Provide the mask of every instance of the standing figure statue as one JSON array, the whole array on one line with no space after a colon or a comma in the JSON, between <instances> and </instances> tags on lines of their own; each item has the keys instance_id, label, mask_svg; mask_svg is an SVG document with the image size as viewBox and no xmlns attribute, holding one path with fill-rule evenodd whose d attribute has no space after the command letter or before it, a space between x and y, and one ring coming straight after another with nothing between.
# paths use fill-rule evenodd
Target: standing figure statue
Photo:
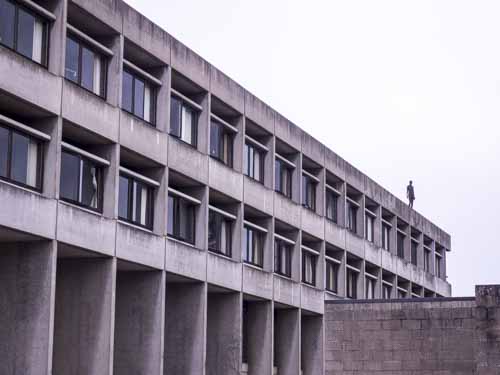
<instances>
[{"instance_id":1,"label":"standing figure statue","mask_svg":"<svg viewBox=\"0 0 500 375\"><path fill-rule=\"evenodd\" d=\"M413 183L410 179L409 184L407 187L407 197L409 201L409 207L412 208L413 208L413 204L415 199L415 195Z\"/></svg>"}]
</instances>

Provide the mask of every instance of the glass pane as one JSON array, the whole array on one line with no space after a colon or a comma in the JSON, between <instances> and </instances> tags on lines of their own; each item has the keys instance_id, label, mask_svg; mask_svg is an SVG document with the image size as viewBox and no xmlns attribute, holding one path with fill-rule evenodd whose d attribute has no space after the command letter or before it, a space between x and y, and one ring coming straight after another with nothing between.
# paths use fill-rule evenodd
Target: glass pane
<instances>
[{"instance_id":1,"label":"glass pane","mask_svg":"<svg viewBox=\"0 0 500 375\"><path fill-rule=\"evenodd\" d=\"M134 79L134 106L133 113L137 116L141 118L144 118L144 110L145 108L144 103L144 99L145 83L139 79L135 78Z\"/></svg>"},{"instance_id":2,"label":"glass pane","mask_svg":"<svg viewBox=\"0 0 500 375\"><path fill-rule=\"evenodd\" d=\"M67 38L66 43L66 52L65 73L65 77L70 80L74 82L78 83L78 75L79 53L79 46L72 38Z\"/></svg>"},{"instance_id":3,"label":"glass pane","mask_svg":"<svg viewBox=\"0 0 500 375\"><path fill-rule=\"evenodd\" d=\"M214 122L211 122L210 133L210 154L216 158L220 158L220 145L219 141L221 130L220 126L221 127L218 123Z\"/></svg>"},{"instance_id":4,"label":"glass pane","mask_svg":"<svg viewBox=\"0 0 500 375\"><path fill-rule=\"evenodd\" d=\"M122 108L127 111L132 112L133 84L133 76L126 71L123 71L123 76L122 83L123 87L122 90Z\"/></svg>"},{"instance_id":5,"label":"glass pane","mask_svg":"<svg viewBox=\"0 0 500 375\"><path fill-rule=\"evenodd\" d=\"M5 177L7 177L7 173L8 153L9 136L9 132L6 128L0 127L0 176Z\"/></svg>"},{"instance_id":6,"label":"glass pane","mask_svg":"<svg viewBox=\"0 0 500 375\"><path fill-rule=\"evenodd\" d=\"M118 212L119 217L124 219L128 219L128 213L129 191L129 179L126 178L122 176L120 176L119 183L119 214Z\"/></svg>"},{"instance_id":7,"label":"glass pane","mask_svg":"<svg viewBox=\"0 0 500 375\"><path fill-rule=\"evenodd\" d=\"M99 182L99 175L97 167L92 163L86 160L82 160L82 190L81 203L86 206L94 208L98 208Z\"/></svg>"},{"instance_id":8,"label":"glass pane","mask_svg":"<svg viewBox=\"0 0 500 375\"><path fill-rule=\"evenodd\" d=\"M18 182L25 184L27 183L28 171L28 158L30 142L29 138L18 133L13 132L12 144L11 177L12 179Z\"/></svg>"},{"instance_id":9,"label":"glass pane","mask_svg":"<svg viewBox=\"0 0 500 375\"><path fill-rule=\"evenodd\" d=\"M193 230L194 224L194 207L190 204L184 200L180 200L179 205L179 211L180 215L179 220L179 236L184 240L188 242L193 242L194 236Z\"/></svg>"},{"instance_id":10,"label":"glass pane","mask_svg":"<svg viewBox=\"0 0 500 375\"><path fill-rule=\"evenodd\" d=\"M86 48L82 46L82 61L81 82L81 86L93 92L94 86L93 82L94 80L94 62L95 56L93 52Z\"/></svg>"},{"instance_id":11,"label":"glass pane","mask_svg":"<svg viewBox=\"0 0 500 375\"><path fill-rule=\"evenodd\" d=\"M281 163L277 160L275 160L275 190L281 192Z\"/></svg>"},{"instance_id":12,"label":"glass pane","mask_svg":"<svg viewBox=\"0 0 500 375\"><path fill-rule=\"evenodd\" d=\"M13 48L14 44L14 33L15 13L15 9L14 5L9 2L5 0L0 0L0 43L9 47L9 48Z\"/></svg>"},{"instance_id":13,"label":"glass pane","mask_svg":"<svg viewBox=\"0 0 500 375\"><path fill-rule=\"evenodd\" d=\"M194 143L193 142L192 135L192 129L193 119L194 115L192 110L189 108L183 105L182 110L182 131L181 136L182 140L190 144Z\"/></svg>"},{"instance_id":14,"label":"glass pane","mask_svg":"<svg viewBox=\"0 0 500 375\"><path fill-rule=\"evenodd\" d=\"M175 198L169 195L168 197L167 206L167 233L170 235L175 235L174 230L174 214L175 216L174 210L175 202Z\"/></svg>"},{"instance_id":15,"label":"glass pane","mask_svg":"<svg viewBox=\"0 0 500 375\"><path fill-rule=\"evenodd\" d=\"M79 187L80 165L80 158L70 153L62 152L61 171L60 193L61 197L72 201L77 202L79 197Z\"/></svg>"},{"instance_id":16,"label":"glass pane","mask_svg":"<svg viewBox=\"0 0 500 375\"><path fill-rule=\"evenodd\" d=\"M33 55L33 42L34 30L35 18L30 14L23 10L19 8L18 15L18 20L17 51L28 58L32 59Z\"/></svg>"},{"instance_id":17,"label":"glass pane","mask_svg":"<svg viewBox=\"0 0 500 375\"><path fill-rule=\"evenodd\" d=\"M180 137L181 119L181 101L174 97L171 97L170 121L170 133L175 136Z\"/></svg>"},{"instance_id":18,"label":"glass pane","mask_svg":"<svg viewBox=\"0 0 500 375\"><path fill-rule=\"evenodd\" d=\"M249 161L249 156L250 148L246 143L244 146L244 151L243 172L245 175L250 176Z\"/></svg>"},{"instance_id":19,"label":"glass pane","mask_svg":"<svg viewBox=\"0 0 500 375\"><path fill-rule=\"evenodd\" d=\"M220 227L220 222L218 222L218 216L215 212L211 211L209 213L208 244L208 248L212 250L218 250L219 248L218 242L217 239L217 228Z\"/></svg>"}]
</instances>

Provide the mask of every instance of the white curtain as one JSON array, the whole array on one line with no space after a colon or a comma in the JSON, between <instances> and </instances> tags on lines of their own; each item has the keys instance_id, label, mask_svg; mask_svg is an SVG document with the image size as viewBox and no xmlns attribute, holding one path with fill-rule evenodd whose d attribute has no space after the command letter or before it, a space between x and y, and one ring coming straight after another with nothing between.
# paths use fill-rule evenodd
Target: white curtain
<instances>
[{"instance_id":1,"label":"white curtain","mask_svg":"<svg viewBox=\"0 0 500 375\"><path fill-rule=\"evenodd\" d=\"M28 148L27 163L27 175L26 177L27 185L36 186L37 180L37 165L38 147L38 143L30 139Z\"/></svg>"},{"instance_id":2,"label":"white curtain","mask_svg":"<svg viewBox=\"0 0 500 375\"><path fill-rule=\"evenodd\" d=\"M35 20L34 26L33 37L33 54L32 59L37 62L40 63L42 62L42 58L43 38L43 25L39 20Z\"/></svg>"},{"instance_id":3,"label":"white curtain","mask_svg":"<svg viewBox=\"0 0 500 375\"><path fill-rule=\"evenodd\" d=\"M97 95L101 95L101 61L100 57L96 53L94 56L94 65L93 88L93 92Z\"/></svg>"},{"instance_id":4,"label":"white curtain","mask_svg":"<svg viewBox=\"0 0 500 375\"><path fill-rule=\"evenodd\" d=\"M181 139L188 143L192 144L192 127L193 115L192 111L188 108L184 106L182 108L182 118L181 135Z\"/></svg>"},{"instance_id":5,"label":"white curtain","mask_svg":"<svg viewBox=\"0 0 500 375\"><path fill-rule=\"evenodd\" d=\"M145 83L144 96L144 120L149 122L150 120L151 122L151 91L150 87L148 83Z\"/></svg>"}]
</instances>

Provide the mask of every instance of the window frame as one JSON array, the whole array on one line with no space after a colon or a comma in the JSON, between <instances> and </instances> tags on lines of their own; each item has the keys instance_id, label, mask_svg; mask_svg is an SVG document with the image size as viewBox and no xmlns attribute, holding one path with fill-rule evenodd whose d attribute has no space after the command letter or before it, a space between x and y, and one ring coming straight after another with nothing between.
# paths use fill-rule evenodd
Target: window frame
<instances>
[{"instance_id":1,"label":"window frame","mask_svg":"<svg viewBox=\"0 0 500 375\"><path fill-rule=\"evenodd\" d=\"M124 178L129 181L128 185L127 200L127 218L120 216L118 210L118 219L136 226L149 230L153 230L154 224L154 198L155 188L152 186L139 179L122 172L120 172L118 176ZM146 216L146 224L142 224L132 220L132 213L134 201L133 187L133 183L142 184L147 190L147 203L150 209ZM148 219L150 224L148 226Z\"/></svg>"},{"instance_id":2,"label":"window frame","mask_svg":"<svg viewBox=\"0 0 500 375\"><path fill-rule=\"evenodd\" d=\"M191 201L173 193L169 192L167 199L167 209L168 211L168 199L174 199L174 212L172 213L173 227L174 233L168 233L168 223L167 226L167 237L175 239L195 246L196 240L196 208L197 204ZM180 229L179 214L181 210L180 201L189 203L189 207L192 211L192 215L191 230L193 234L192 240L187 239L180 236ZM167 219L169 215L167 211ZM177 202L177 208L175 206Z\"/></svg>"},{"instance_id":3,"label":"window frame","mask_svg":"<svg viewBox=\"0 0 500 375\"><path fill-rule=\"evenodd\" d=\"M390 251L391 242L390 240L391 228L392 230L391 226L383 222L382 225L382 248L387 251ZM386 248L386 244L387 242L387 246Z\"/></svg>"},{"instance_id":4,"label":"window frame","mask_svg":"<svg viewBox=\"0 0 500 375\"><path fill-rule=\"evenodd\" d=\"M352 233L356 235L358 234L357 225L357 216L359 208L359 206L355 204L348 199L346 201L347 213L346 224L346 228ZM353 213L352 220L351 219L351 213Z\"/></svg>"},{"instance_id":5,"label":"window frame","mask_svg":"<svg viewBox=\"0 0 500 375\"><path fill-rule=\"evenodd\" d=\"M0 128L6 129L8 133L8 140L7 159L6 161L7 165L6 176L0 176L0 180L40 193L43 191L44 176L44 150L45 146L44 141L26 132L7 126L0 122ZM16 180L12 179L12 161L13 141L14 133L20 135L36 142L37 144L37 167L36 174L37 186L32 186Z\"/></svg>"},{"instance_id":6,"label":"window frame","mask_svg":"<svg viewBox=\"0 0 500 375\"><path fill-rule=\"evenodd\" d=\"M196 149L198 145L198 130L200 114L201 110L182 97L181 97L179 93L173 91L171 92L170 107L170 121L169 134L175 138L192 147ZM184 107L189 108L193 114L194 118L194 127L192 124L191 135L192 143L188 142L182 138L182 131L184 124L182 120L182 111ZM172 106L173 104L172 99L180 102L179 123L179 135L175 134L172 129Z\"/></svg>"},{"instance_id":7,"label":"window frame","mask_svg":"<svg viewBox=\"0 0 500 375\"><path fill-rule=\"evenodd\" d=\"M397 233L397 254L396 254L399 258L404 259L405 253L405 246L406 234L402 233L399 230ZM400 240L402 237L402 241L400 242ZM403 245L400 247L400 243Z\"/></svg>"},{"instance_id":8,"label":"window frame","mask_svg":"<svg viewBox=\"0 0 500 375\"><path fill-rule=\"evenodd\" d=\"M374 239L375 235L374 236L375 222L375 217L370 214L371 213L365 212L365 239L369 242L374 243Z\"/></svg>"},{"instance_id":9,"label":"window frame","mask_svg":"<svg viewBox=\"0 0 500 375\"><path fill-rule=\"evenodd\" d=\"M263 268L264 264L264 249L265 233L256 229L249 225L244 224L243 233L245 244L243 248L243 262L252 265L256 267ZM255 255L253 247L249 246L250 242L249 239L250 233L258 238L259 244L261 245L257 250L260 254L261 265L255 261ZM255 238L252 241L254 244Z\"/></svg>"},{"instance_id":10,"label":"window frame","mask_svg":"<svg viewBox=\"0 0 500 375\"><path fill-rule=\"evenodd\" d=\"M274 273L284 277L291 278L292 276L292 260L294 245L283 240L279 238L275 235L274 242ZM286 259L286 263L284 266L285 272L281 272L281 268L283 268L282 259L282 253L283 251L287 254Z\"/></svg>"},{"instance_id":11,"label":"window frame","mask_svg":"<svg viewBox=\"0 0 500 375\"><path fill-rule=\"evenodd\" d=\"M244 149L244 161L247 160L244 164L243 174L248 177L261 184L264 184L264 173L266 152L251 142L245 140ZM255 154L259 154L259 163L258 163L260 170L260 179L255 178ZM251 164L250 159L251 149L253 152L253 161ZM250 174L250 163L254 168Z\"/></svg>"},{"instance_id":12,"label":"window frame","mask_svg":"<svg viewBox=\"0 0 500 375\"><path fill-rule=\"evenodd\" d=\"M231 129L229 129L227 125L221 122L217 117L212 114L210 119L209 136L209 156L230 168L233 168L234 164L234 144L235 136L236 132ZM217 147L218 153L216 154L212 153L212 129L214 125L218 127L219 133L217 139L218 146ZM226 150L227 151L228 158L227 164L224 160L224 156ZM221 143L222 142L223 146L221 149ZM222 152L222 155L219 154Z\"/></svg>"},{"instance_id":13,"label":"window frame","mask_svg":"<svg viewBox=\"0 0 500 375\"><path fill-rule=\"evenodd\" d=\"M411 245L410 246L410 263L414 265L414 266L418 266L418 245L420 244L412 239L410 241Z\"/></svg>"},{"instance_id":14,"label":"window frame","mask_svg":"<svg viewBox=\"0 0 500 375\"><path fill-rule=\"evenodd\" d=\"M316 213L316 190L318 185L317 181L303 171L302 176L302 206ZM308 202L309 198L311 198L311 202Z\"/></svg>"},{"instance_id":15,"label":"window frame","mask_svg":"<svg viewBox=\"0 0 500 375\"><path fill-rule=\"evenodd\" d=\"M235 219L231 218L226 215L222 214L219 209L214 209L209 206L208 227L207 234L208 240L210 235L210 214L216 215L226 222L225 226L228 226L226 233L226 239L225 239L227 247L228 247L224 253L221 249L217 249L210 247L210 240L207 245L208 251L228 258L232 258L233 254L233 235L234 223ZM220 237L220 241L222 241L222 233L218 232L218 237ZM218 230L222 231L222 226ZM219 246L223 244L220 242Z\"/></svg>"},{"instance_id":16,"label":"window frame","mask_svg":"<svg viewBox=\"0 0 500 375\"><path fill-rule=\"evenodd\" d=\"M338 294L339 290L339 276L340 264L337 262L330 259L325 259L326 270L325 271L325 288L326 290L335 294ZM334 289L330 289L330 279L332 279L334 285ZM333 278L332 277L333 274Z\"/></svg>"},{"instance_id":17,"label":"window frame","mask_svg":"<svg viewBox=\"0 0 500 375\"><path fill-rule=\"evenodd\" d=\"M293 171L294 169L281 159L277 157L275 159L275 187L274 191L283 196L291 200L292 200L292 189ZM283 177L282 171L286 172L287 185L288 189L284 192L282 188L278 189L278 185L276 179L276 163L280 164L280 171L279 175L280 187L284 186L283 185L282 177Z\"/></svg>"},{"instance_id":18,"label":"window frame","mask_svg":"<svg viewBox=\"0 0 500 375\"><path fill-rule=\"evenodd\" d=\"M1 46L25 58L34 63L47 69L49 62L49 44L50 26L53 20L53 15L44 9L50 16L42 14L26 6L15 1L7 0L3 0L7 3L9 3L14 6L14 24L13 45L12 47L0 42L0 46ZM19 9L27 13L42 23L42 27L41 62L38 62L28 57L17 50L19 22Z\"/></svg>"},{"instance_id":19,"label":"window frame","mask_svg":"<svg viewBox=\"0 0 500 375\"><path fill-rule=\"evenodd\" d=\"M154 127L156 127L157 113L157 96L158 88L156 84L132 69L124 65L121 80L122 78L122 97L120 107L122 110L136 118L137 118ZM147 84L149 87L151 92L150 107L150 119L149 121L144 118L134 113L135 109L135 93L136 95L135 85L137 80L143 82L145 87L144 92ZM129 74L132 78L131 101L131 105L132 107L130 111L123 106L123 79L124 73ZM145 104L143 98L143 106Z\"/></svg>"},{"instance_id":20,"label":"window frame","mask_svg":"<svg viewBox=\"0 0 500 375\"><path fill-rule=\"evenodd\" d=\"M359 272L356 271L348 267L346 269L346 297L350 299L357 299L358 291L357 293L359 278ZM352 291L352 293L349 292Z\"/></svg>"},{"instance_id":21,"label":"window frame","mask_svg":"<svg viewBox=\"0 0 500 375\"><path fill-rule=\"evenodd\" d=\"M316 286L317 278L317 267L318 253L314 252L304 249L304 246L301 247L302 255L302 275L301 280L304 284L315 287ZM306 278L306 260L307 258L311 259L311 261L312 281L308 281Z\"/></svg>"},{"instance_id":22,"label":"window frame","mask_svg":"<svg viewBox=\"0 0 500 375\"><path fill-rule=\"evenodd\" d=\"M340 195L328 188L326 188L325 195L325 218L330 221L336 224L338 224L338 208ZM329 207L332 206L333 216L334 217L330 217L328 213L329 211Z\"/></svg>"}]
</instances>

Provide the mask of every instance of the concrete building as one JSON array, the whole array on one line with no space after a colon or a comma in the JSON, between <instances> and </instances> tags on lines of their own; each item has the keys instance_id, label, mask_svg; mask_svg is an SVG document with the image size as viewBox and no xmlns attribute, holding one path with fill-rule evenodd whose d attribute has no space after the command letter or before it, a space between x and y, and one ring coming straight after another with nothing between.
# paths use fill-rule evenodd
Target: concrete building
<instances>
[{"instance_id":1,"label":"concrete building","mask_svg":"<svg viewBox=\"0 0 500 375\"><path fill-rule=\"evenodd\" d=\"M451 247L450 236L242 87L120 0L0 0L0 374L46 375L53 374L208 374L309 375L324 374L325 333L325 300L349 298L407 298L451 296L451 287L446 280L446 256Z\"/></svg>"}]
</instances>

